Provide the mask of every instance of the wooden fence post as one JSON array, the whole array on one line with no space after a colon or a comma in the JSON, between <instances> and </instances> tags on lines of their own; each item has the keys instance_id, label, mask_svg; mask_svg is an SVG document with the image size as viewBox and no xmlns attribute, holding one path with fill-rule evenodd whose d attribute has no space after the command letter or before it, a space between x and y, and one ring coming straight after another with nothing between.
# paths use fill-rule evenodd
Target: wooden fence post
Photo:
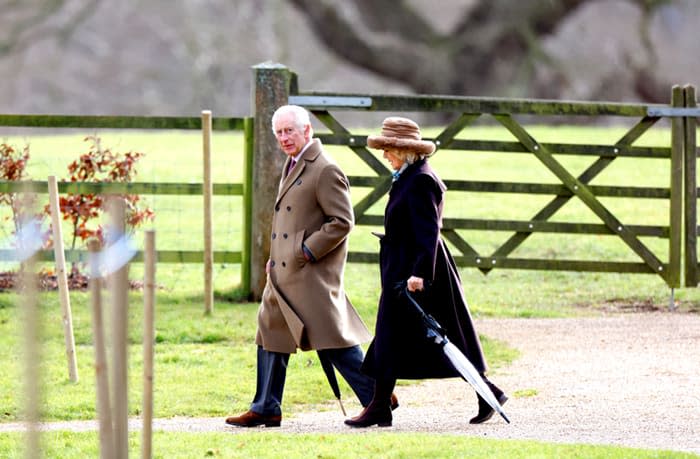
<instances>
[{"instance_id":1,"label":"wooden fence post","mask_svg":"<svg viewBox=\"0 0 700 459\"><path fill-rule=\"evenodd\" d=\"M697 238L697 181L696 177L697 151L696 127L697 122L695 117L685 117L684 122L685 182L685 247L684 251L685 283L685 287L696 287L698 283ZM685 107L694 109L697 105L695 87L687 84L684 88Z\"/></svg>"},{"instance_id":2,"label":"wooden fence post","mask_svg":"<svg viewBox=\"0 0 700 459\"><path fill-rule=\"evenodd\" d=\"M682 234L683 222L683 153L684 141L683 130L683 117L671 117L671 160L669 230L669 271L667 275L667 283L672 289L680 287ZM672 89L671 107L683 107L684 103L682 88L675 84Z\"/></svg>"},{"instance_id":3,"label":"wooden fence post","mask_svg":"<svg viewBox=\"0 0 700 459\"><path fill-rule=\"evenodd\" d=\"M254 127L254 118L247 116L244 120L244 158L243 197L243 238L241 252L241 288L246 296L251 296L251 259L253 222L252 217L252 198L253 192L252 181L253 169Z\"/></svg>"},{"instance_id":4,"label":"wooden fence post","mask_svg":"<svg viewBox=\"0 0 700 459\"><path fill-rule=\"evenodd\" d=\"M277 193L284 157L280 152L270 124L272 115L278 107L287 104L289 94L295 82L295 75L284 65L272 63L262 63L253 67L254 81L253 93L254 135L252 178L253 193L252 198L252 220L256 224L252 226L251 249L250 254L251 300L260 300L266 280L265 265L269 256L271 223L274 203Z\"/></svg>"},{"instance_id":5,"label":"wooden fence post","mask_svg":"<svg viewBox=\"0 0 700 459\"><path fill-rule=\"evenodd\" d=\"M204 270L204 298L205 314L210 315L213 311L213 269L212 202L213 189L211 173L211 144L212 122L212 115L211 111L206 110L201 112L202 125L203 153L203 209L204 213L203 217L204 227L204 254L203 258Z\"/></svg>"}]
</instances>

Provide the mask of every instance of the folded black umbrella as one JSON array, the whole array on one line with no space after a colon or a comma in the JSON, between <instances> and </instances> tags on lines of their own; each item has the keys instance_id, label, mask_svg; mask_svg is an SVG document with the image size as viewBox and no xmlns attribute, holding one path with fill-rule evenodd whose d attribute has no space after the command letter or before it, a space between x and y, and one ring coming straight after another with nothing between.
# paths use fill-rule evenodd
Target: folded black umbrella
<instances>
[{"instance_id":1,"label":"folded black umbrella","mask_svg":"<svg viewBox=\"0 0 700 459\"><path fill-rule=\"evenodd\" d=\"M479 373L463 353L447 338L445 330L439 324L434 317L426 313L423 309L413 297L407 287L405 282L403 282L401 291L409 300L417 312L426 328L426 337L440 346L448 359L455 369L495 411L499 413L508 424L510 422L498 401Z\"/></svg>"},{"instance_id":2,"label":"folded black umbrella","mask_svg":"<svg viewBox=\"0 0 700 459\"><path fill-rule=\"evenodd\" d=\"M333 392L339 404L344 416L347 416L346 412L342 403L341 397L341 393L339 387L338 381L336 377L335 370L331 362L327 359L319 352L317 352L321 365Z\"/></svg>"}]
</instances>

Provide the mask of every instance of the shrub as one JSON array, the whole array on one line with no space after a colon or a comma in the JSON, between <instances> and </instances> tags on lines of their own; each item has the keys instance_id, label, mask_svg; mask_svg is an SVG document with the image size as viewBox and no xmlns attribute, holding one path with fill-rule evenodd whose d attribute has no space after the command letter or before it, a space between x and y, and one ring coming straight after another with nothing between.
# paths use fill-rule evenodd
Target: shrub
<instances>
[{"instance_id":1,"label":"shrub","mask_svg":"<svg viewBox=\"0 0 700 459\"><path fill-rule=\"evenodd\" d=\"M95 136L88 136L84 140L90 143L88 152L82 155L68 166L69 178L70 182L131 182L136 175L136 163L143 157L144 153L130 151L125 153L117 153L108 148L102 148L100 138ZM84 242L91 238L95 237L104 242L104 231L102 226L93 222L104 212L104 195L92 194L69 194L60 197L59 204L63 219L70 221L72 226L71 235L71 248L74 249L78 240ZM140 205L140 195L121 195L126 204L126 229L131 232L146 221L154 219L154 213L152 209Z\"/></svg>"},{"instance_id":2,"label":"shrub","mask_svg":"<svg viewBox=\"0 0 700 459\"><path fill-rule=\"evenodd\" d=\"M0 145L0 178L7 181L13 181L18 182L26 178L26 166L30 156L28 144L21 151L5 142ZM12 219L13 225L13 230L15 233L20 229L20 225L24 217L24 213L23 204L19 198L18 193L11 192L0 193L0 204L7 204L11 210L11 215L4 218L5 220Z\"/></svg>"}]
</instances>

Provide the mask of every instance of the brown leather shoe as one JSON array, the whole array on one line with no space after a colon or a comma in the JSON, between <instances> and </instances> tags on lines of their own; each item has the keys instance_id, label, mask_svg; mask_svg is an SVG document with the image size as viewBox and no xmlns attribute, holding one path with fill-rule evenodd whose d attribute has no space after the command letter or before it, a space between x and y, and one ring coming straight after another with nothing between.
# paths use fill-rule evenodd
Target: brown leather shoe
<instances>
[{"instance_id":1,"label":"brown leather shoe","mask_svg":"<svg viewBox=\"0 0 700 459\"><path fill-rule=\"evenodd\" d=\"M239 416L229 417L225 420L226 424L241 427L253 427L263 425L266 427L280 427L282 416L268 416L259 414L250 410Z\"/></svg>"},{"instance_id":2,"label":"brown leather shoe","mask_svg":"<svg viewBox=\"0 0 700 459\"><path fill-rule=\"evenodd\" d=\"M384 402L380 403L372 401L358 416L344 421L346 425L359 428L369 427L376 424L380 427L388 427L392 425L392 413L390 407Z\"/></svg>"},{"instance_id":3,"label":"brown leather shoe","mask_svg":"<svg viewBox=\"0 0 700 459\"><path fill-rule=\"evenodd\" d=\"M400 406L396 395L393 393L392 392L390 399L390 407L392 411L396 409Z\"/></svg>"}]
</instances>

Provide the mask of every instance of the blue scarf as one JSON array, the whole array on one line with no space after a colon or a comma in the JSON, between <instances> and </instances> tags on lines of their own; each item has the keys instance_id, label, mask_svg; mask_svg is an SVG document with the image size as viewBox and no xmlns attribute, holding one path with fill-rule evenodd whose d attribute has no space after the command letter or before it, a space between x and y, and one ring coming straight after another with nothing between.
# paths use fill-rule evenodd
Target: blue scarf
<instances>
[{"instance_id":1,"label":"blue scarf","mask_svg":"<svg viewBox=\"0 0 700 459\"><path fill-rule=\"evenodd\" d=\"M408 163L404 163L400 168L399 170L392 172L392 178L393 176L392 182L393 182L397 181L403 171L408 167Z\"/></svg>"}]
</instances>

